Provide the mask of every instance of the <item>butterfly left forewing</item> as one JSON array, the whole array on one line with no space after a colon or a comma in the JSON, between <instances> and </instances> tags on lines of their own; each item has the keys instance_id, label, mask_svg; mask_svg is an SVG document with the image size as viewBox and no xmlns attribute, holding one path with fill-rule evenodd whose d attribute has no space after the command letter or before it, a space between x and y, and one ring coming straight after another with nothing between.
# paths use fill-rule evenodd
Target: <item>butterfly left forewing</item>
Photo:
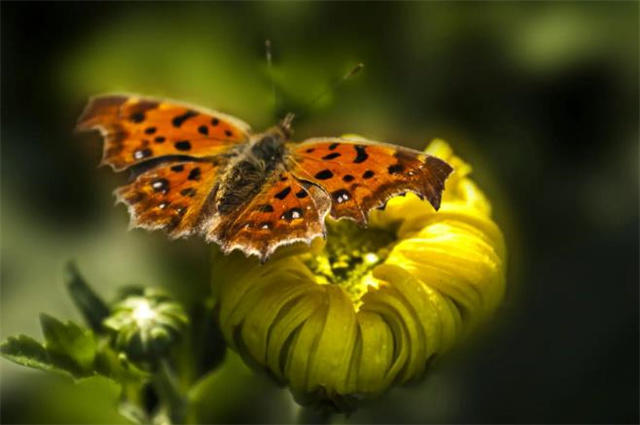
<instances>
[{"instance_id":1,"label":"butterfly left forewing","mask_svg":"<svg viewBox=\"0 0 640 425\"><path fill-rule=\"evenodd\" d=\"M91 98L77 124L77 130L100 130L105 140L102 163L110 165L117 171L154 159L170 156L184 156L204 158L221 154L233 146L248 141L250 131L249 126L240 120L222 113L171 101L127 95L107 95Z\"/></svg>"},{"instance_id":2,"label":"butterfly left forewing","mask_svg":"<svg viewBox=\"0 0 640 425\"><path fill-rule=\"evenodd\" d=\"M387 200L393 196L409 191L427 199L437 211L439 207L445 180L453 169L445 162L428 154L402 147L358 139L334 138L315 138L289 147L291 154L289 160L292 173L298 178L315 184L324 189L332 199L331 216L335 218L349 218L362 224L366 223L368 210L385 204Z\"/></svg>"}]
</instances>

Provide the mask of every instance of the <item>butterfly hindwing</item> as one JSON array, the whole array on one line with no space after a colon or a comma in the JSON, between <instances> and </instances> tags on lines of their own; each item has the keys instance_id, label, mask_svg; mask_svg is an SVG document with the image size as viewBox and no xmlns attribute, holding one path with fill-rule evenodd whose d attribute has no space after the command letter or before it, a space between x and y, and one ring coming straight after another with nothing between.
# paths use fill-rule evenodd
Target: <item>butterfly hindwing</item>
<instances>
[{"instance_id":1,"label":"butterfly hindwing","mask_svg":"<svg viewBox=\"0 0 640 425\"><path fill-rule=\"evenodd\" d=\"M115 193L118 200L128 205L131 218L131 226L144 228L149 230L162 229L168 232L171 237L176 238L190 235L198 231L204 206L215 183L220 166L210 161L177 161L169 163L162 164L137 176L133 182L117 189Z\"/></svg>"},{"instance_id":2,"label":"butterfly hindwing","mask_svg":"<svg viewBox=\"0 0 640 425\"><path fill-rule=\"evenodd\" d=\"M409 191L427 199L436 210L439 208L444 182L453 169L445 162L430 155L403 147L357 139L335 138L317 138L305 141L297 145L290 145L292 173L300 179L308 181L321 187L328 193L332 200L331 216L335 218L347 217L361 223L366 223L368 210L381 206L391 197Z\"/></svg>"},{"instance_id":3,"label":"butterfly hindwing","mask_svg":"<svg viewBox=\"0 0 640 425\"><path fill-rule=\"evenodd\" d=\"M254 254L265 260L278 246L299 242L309 243L312 239L325 233L324 220L330 206L330 201L326 193L316 186L299 181L290 173L282 171L272 175L257 194L235 213L216 221L216 225L212 225L206 235L208 240L213 240L220 244L225 253L238 248L248 254Z\"/></svg>"},{"instance_id":4,"label":"butterfly hindwing","mask_svg":"<svg viewBox=\"0 0 640 425\"><path fill-rule=\"evenodd\" d=\"M99 129L105 140L102 163L108 164L118 171L139 163L165 156L186 156L198 158L210 157L222 153L231 146L249 141L249 126L240 120L221 113L174 102L133 96L107 95L92 98L77 123L77 130Z\"/></svg>"}]
</instances>

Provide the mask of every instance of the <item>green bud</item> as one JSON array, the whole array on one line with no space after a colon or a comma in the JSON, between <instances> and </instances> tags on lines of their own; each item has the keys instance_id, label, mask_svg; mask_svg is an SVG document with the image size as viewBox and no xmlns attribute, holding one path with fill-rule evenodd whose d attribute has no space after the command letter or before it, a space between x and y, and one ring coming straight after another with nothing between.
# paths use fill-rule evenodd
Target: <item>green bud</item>
<instances>
[{"instance_id":1,"label":"green bud","mask_svg":"<svg viewBox=\"0 0 640 425\"><path fill-rule=\"evenodd\" d=\"M150 288L146 288L138 294L133 293L126 296L112 306L111 313L103 322L104 326L112 332L113 337L112 341L115 348L127 354L134 361L148 361L165 355L169 349L179 338L188 324L188 318L182 306L160 291Z\"/></svg>"}]
</instances>

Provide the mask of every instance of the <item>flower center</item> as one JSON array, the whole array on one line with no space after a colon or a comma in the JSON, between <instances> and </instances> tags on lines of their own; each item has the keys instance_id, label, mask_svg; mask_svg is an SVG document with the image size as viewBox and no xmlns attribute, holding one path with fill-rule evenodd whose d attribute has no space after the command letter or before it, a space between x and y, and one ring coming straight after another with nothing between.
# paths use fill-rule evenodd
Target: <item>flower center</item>
<instances>
[{"instance_id":1,"label":"flower center","mask_svg":"<svg viewBox=\"0 0 640 425\"><path fill-rule=\"evenodd\" d=\"M144 299L140 299L137 303L132 313L133 318L139 326L143 327L147 325L151 322L156 318L156 314L154 310L150 306L149 302Z\"/></svg>"},{"instance_id":2,"label":"flower center","mask_svg":"<svg viewBox=\"0 0 640 425\"><path fill-rule=\"evenodd\" d=\"M327 220L327 241L321 253L308 256L305 263L316 276L317 282L321 284L338 284L350 295L357 309L360 303L360 299L370 287L377 288L378 281L371 276L372 269L386 259L391 248L397 239L395 231L391 229L373 228L364 229L353 222L348 220Z\"/></svg>"}]
</instances>

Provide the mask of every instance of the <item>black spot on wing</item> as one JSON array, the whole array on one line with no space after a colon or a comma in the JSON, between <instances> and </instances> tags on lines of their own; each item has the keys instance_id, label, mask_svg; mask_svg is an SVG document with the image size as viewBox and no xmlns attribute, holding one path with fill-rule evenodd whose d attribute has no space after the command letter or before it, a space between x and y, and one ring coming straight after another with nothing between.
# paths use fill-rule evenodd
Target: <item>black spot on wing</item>
<instances>
[{"instance_id":1,"label":"black spot on wing","mask_svg":"<svg viewBox=\"0 0 640 425\"><path fill-rule=\"evenodd\" d=\"M203 135L207 135L209 134L209 130L207 126L206 125L202 125L198 127L198 132Z\"/></svg>"},{"instance_id":2,"label":"black spot on wing","mask_svg":"<svg viewBox=\"0 0 640 425\"><path fill-rule=\"evenodd\" d=\"M388 170L389 174L396 174L400 173L404 170L404 166L400 164L395 164L390 166L389 165Z\"/></svg>"},{"instance_id":3,"label":"black spot on wing","mask_svg":"<svg viewBox=\"0 0 640 425\"><path fill-rule=\"evenodd\" d=\"M200 180L201 176L201 171L199 167L195 167L197 168L192 169L189 174L188 177L189 180L193 180L196 181Z\"/></svg>"},{"instance_id":4,"label":"black spot on wing","mask_svg":"<svg viewBox=\"0 0 640 425\"><path fill-rule=\"evenodd\" d=\"M172 125L177 128L181 127L181 126L186 120L190 118L198 115L198 113L194 111L190 110L189 110L182 114L177 116L172 119Z\"/></svg>"},{"instance_id":5,"label":"black spot on wing","mask_svg":"<svg viewBox=\"0 0 640 425\"><path fill-rule=\"evenodd\" d=\"M151 184L152 189L156 192L161 192L165 194L168 192L169 188L169 182L168 180L163 178L159 178L159 179L154 180Z\"/></svg>"},{"instance_id":6,"label":"black spot on wing","mask_svg":"<svg viewBox=\"0 0 640 425\"><path fill-rule=\"evenodd\" d=\"M181 140L183 141L178 141L174 143L175 148L178 150L183 151L187 151L191 149L191 143L187 140Z\"/></svg>"},{"instance_id":7,"label":"black spot on wing","mask_svg":"<svg viewBox=\"0 0 640 425\"><path fill-rule=\"evenodd\" d=\"M315 174L315 178L322 180L324 180L329 179L333 177L333 173L330 170L326 169Z\"/></svg>"},{"instance_id":8,"label":"black spot on wing","mask_svg":"<svg viewBox=\"0 0 640 425\"><path fill-rule=\"evenodd\" d=\"M368 179L372 178L375 174L372 170L366 170L363 174L362 176L364 179Z\"/></svg>"},{"instance_id":9,"label":"black spot on wing","mask_svg":"<svg viewBox=\"0 0 640 425\"><path fill-rule=\"evenodd\" d=\"M179 165L175 165L171 167L171 170L175 172L182 172L184 169L184 165L180 164Z\"/></svg>"},{"instance_id":10,"label":"black spot on wing","mask_svg":"<svg viewBox=\"0 0 640 425\"><path fill-rule=\"evenodd\" d=\"M298 208L293 208L283 213L280 218L283 220L290 221L297 219L302 218L303 214L303 213L302 209Z\"/></svg>"},{"instance_id":11,"label":"black spot on wing","mask_svg":"<svg viewBox=\"0 0 640 425\"><path fill-rule=\"evenodd\" d=\"M334 150L341 144L337 143L331 143L333 144L329 145L328 149L330 150Z\"/></svg>"},{"instance_id":12,"label":"black spot on wing","mask_svg":"<svg viewBox=\"0 0 640 425\"><path fill-rule=\"evenodd\" d=\"M355 177L349 174L345 175L342 178L343 181L348 183L349 182L353 181L355 178Z\"/></svg>"},{"instance_id":13,"label":"black spot on wing","mask_svg":"<svg viewBox=\"0 0 640 425\"><path fill-rule=\"evenodd\" d=\"M284 189L276 194L275 197L281 200L284 200L290 192L292 188L288 187Z\"/></svg>"},{"instance_id":14,"label":"black spot on wing","mask_svg":"<svg viewBox=\"0 0 640 425\"><path fill-rule=\"evenodd\" d=\"M365 146L359 145L355 145L354 147L356 151L356 158L352 161L355 163L361 163L367 160L369 156L366 152Z\"/></svg>"},{"instance_id":15,"label":"black spot on wing","mask_svg":"<svg viewBox=\"0 0 640 425\"><path fill-rule=\"evenodd\" d=\"M136 112L132 114L131 113L130 120L135 123L140 123L144 121L145 119L145 113L143 112Z\"/></svg>"},{"instance_id":16,"label":"black spot on wing","mask_svg":"<svg viewBox=\"0 0 640 425\"><path fill-rule=\"evenodd\" d=\"M166 138L162 136L159 136L155 137L154 141L157 143L161 143L165 142Z\"/></svg>"},{"instance_id":17,"label":"black spot on wing","mask_svg":"<svg viewBox=\"0 0 640 425\"><path fill-rule=\"evenodd\" d=\"M300 199L304 198L308 196L308 194L305 190L301 190L295 194L296 197Z\"/></svg>"},{"instance_id":18,"label":"black spot on wing","mask_svg":"<svg viewBox=\"0 0 640 425\"><path fill-rule=\"evenodd\" d=\"M331 193L333 199L339 204L343 203L351 199L351 195L348 191L344 189L340 189Z\"/></svg>"},{"instance_id":19,"label":"black spot on wing","mask_svg":"<svg viewBox=\"0 0 640 425\"><path fill-rule=\"evenodd\" d=\"M261 212L273 212L274 210L274 208L269 204L263 204L257 207L257 209Z\"/></svg>"},{"instance_id":20,"label":"black spot on wing","mask_svg":"<svg viewBox=\"0 0 640 425\"><path fill-rule=\"evenodd\" d=\"M131 115L129 117L130 120L135 123L139 123L143 122L146 118L146 112L157 107L158 103L154 101L141 101L130 106Z\"/></svg>"},{"instance_id":21,"label":"black spot on wing","mask_svg":"<svg viewBox=\"0 0 640 425\"><path fill-rule=\"evenodd\" d=\"M337 158L341 156L341 154L336 152L325 155L325 156L322 157L323 160L329 160Z\"/></svg>"},{"instance_id":22,"label":"black spot on wing","mask_svg":"<svg viewBox=\"0 0 640 425\"><path fill-rule=\"evenodd\" d=\"M156 127L151 126L153 127L147 127L144 131L145 134L151 135L155 133L157 129L156 128Z\"/></svg>"}]
</instances>

